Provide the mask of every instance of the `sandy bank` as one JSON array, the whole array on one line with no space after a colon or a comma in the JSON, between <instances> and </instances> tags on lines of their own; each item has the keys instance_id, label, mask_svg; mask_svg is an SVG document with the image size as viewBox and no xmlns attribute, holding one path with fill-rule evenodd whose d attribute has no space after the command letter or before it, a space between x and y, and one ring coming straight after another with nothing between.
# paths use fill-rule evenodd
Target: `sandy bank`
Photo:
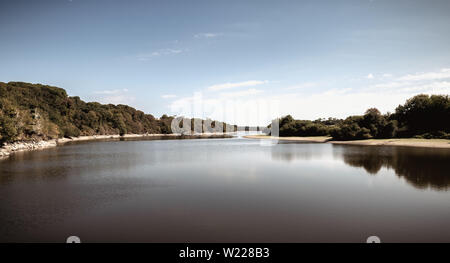
<instances>
[{"instance_id":1,"label":"sandy bank","mask_svg":"<svg viewBox=\"0 0 450 263\"><path fill-rule=\"evenodd\" d=\"M230 137L235 133L214 134L216 133L205 133L203 134L184 135L178 134L127 134L123 136L117 135L104 135L84 136L69 138L63 138L51 140L33 141L19 142L9 143L0 148L0 159L5 158L16 152L29 151L49 148L71 142L77 142L98 140L121 139L126 139L141 138L143 139L153 137L178 137L181 139L188 139L211 138L225 138Z\"/></svg>"},{"instance_id":2,"label":"sandy bank","mask_svg":"<svg viewBox=\"0 0 450 263\"><path fill-rule=\"evenodd\" d=\"M343 141L330 141L332 137L273 137L265 135L254 135L250 136L244 136L244 138L255 139L276 139L286 141L313 142L311 143L327 143L347 145L354 145L377 146L403 146L416 147L439 148L450 148L450 140L442 139L416 139L412 138L390 139L371 139L365 140Z\"/></svg>"},{"instance_id":3,"label":"sandy bank","mask_svg":"<svg viewBox=\"0 0 450 263\"><path fill-rule=\"evenodd\" d=\"M307 137L274 137L266 135L247 135L249 136L244 136L244 138L253 139L269 139L287 141L307 142L316 143L324 143L330 140L332 138L330 137L321 136Z\"/></svg>"},{"instance_id":4,"label":"sandy bank","mask_svg":"<svg viewBox=\"0 0 450 263\"><path fill-rule=\"evenodd\" d=\"M344 141L329 141L334 144L355 145L362 145L383 146L403 146L416 147L439 148L450 148L450 140L440 139L419 139L409 138L403 139L372 139L366 140Z\"/></svg>"}]
</instances>

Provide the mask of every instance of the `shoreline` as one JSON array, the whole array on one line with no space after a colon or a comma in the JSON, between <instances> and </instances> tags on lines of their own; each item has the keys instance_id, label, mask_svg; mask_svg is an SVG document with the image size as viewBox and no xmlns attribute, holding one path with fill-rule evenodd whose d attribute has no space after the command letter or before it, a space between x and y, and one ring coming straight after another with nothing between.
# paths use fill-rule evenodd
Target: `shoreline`
<instances>
[{"instance_id":1,"label":"shoreline","mask_svg":"<svg viewBox=\"0 0 450 263\"><path fill-rule=\"evenodd\" d=\"M100 135L84 136L69 138L62 138L49 140L31 141L22 141L6 144L2 147L0 147L0 160L8 157L17 152L32 151L50 148L72 142L80 142L102 140L133 139L153 137L180 137L180 139L224 138L229 138L236 133L225 133L221 134L209 133L204 133L202 134L183 135L181 134L127 134L122 136L118 135ZM253 139L271 139L283 141L310 143L329 143L339 145L377 146L400 146L411 147L434 148L439 148L450 149L450 140L442 139L423 139L407 138L385 139L371 139L363 140L341 141L331 141L331 137L320 136L312 137L274 137L266 135L247 135L242 138Z\"/></svg>"},{"instance_id":2,"label":"shoreline","mask_svg":"<svg viewBox=\"0 0 450 263\"><path fill-rule=\"evenodd\" d=\"M19 141L5 144L4 146L0 147L0 160L7 158L13 154L17 152L21 152L39 150L55 147L68 143L73 142L80 142L102 140L132 139L154 137L180 137L180 139L187 139L218 138L229 138L236 133L224 133L220 134L212 133L203 133L201 134L192 134L187 135L179 134L126 134L122 136L118 135L102 135L82 136L70 138L61 138L48 140L30 141Z\"/></svg>"},{"instance_id":3,"label":"shoreline","mask_svg":"<svg viewBox=\"0 0 450 263\"><path fill-rule=\"evenodd\" d=\"M340 145L348 145L371 146L395 146L414 147L431 148L435 148L450 149L450 140L442 139L426 139L404 138L396 138L394 139L374 139L346 141L330 141L330 143Z\"/></svg>"},{"instance_id":4,"label":"shoreline","mask_svg":"<svg viewBox=\"0 0 450 263\"><path fill-rule=\"evenodd\" d=\"M303 137L276 137L265 135L246 135L248 136L243 136L243 138L252 139L270 139L284 141L292 141L310 143L323 143L327 142L332 139L331 137L323 136Z\"/></svg>"},{"instance_id":5,"label":"shoreline","mask_svg":"<svg viewBox=\"0 0 450 263\"><path fill-rule=\"evenodd\" d=\"M450 140L444 139L425 139L405 138L383 139L370 139L362 140L340 141L331 141L331 137L324 137L320 136L316 137L273 137L265 135L257 135L253 136L244 136L244 138L253 139L275 139L285 141L293 141L309 143L329 143L339 145L348 145L371 146L400 146L411 147L434 148L439 148L450 149Z\"/></svg>"}]
</instances>

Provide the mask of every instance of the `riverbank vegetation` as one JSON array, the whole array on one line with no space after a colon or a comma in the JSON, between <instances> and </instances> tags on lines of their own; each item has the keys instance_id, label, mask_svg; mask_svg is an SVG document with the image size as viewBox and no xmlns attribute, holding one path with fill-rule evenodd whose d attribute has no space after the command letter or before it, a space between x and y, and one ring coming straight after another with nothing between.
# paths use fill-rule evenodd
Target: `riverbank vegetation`
<instances>
[{"instance_id":1,"label":"riverbank vegetation","mask_svg":"<svg viewBox=\"0 0 450 263\"><path fill-rule=\"evenodd\" d=\"M0 144L21 140L46 140L67 137L90 136L94 135L157 134L171 134L171 124L174 117L165 115L157 118L150 114L146 114L127 105L116 105L110 104L106 105L95 102L85 102L78 97L69 97L64 89L46 85L18 82L0 83ZM201 124L212 121L210 120L201 120Z\"/></svg>"},{"instance_id":2,"label":"riverbank vegetation","mask_svg":"<svg viewBox=\"0 0 450 263\"><path fill-rule=\"evenodd\" d=\"M422 138L429 139L433 138L442 139L450 139L450 101L448 95L427 95L421 94L407 100L404 105L400 105L396 108L394 113L390 113L382 114L377 108L371 108L366 111L364 115L352 116L342 119L319 119L314 121L306 120L295 120L292 116L288 115L279 119L280 127L279 133L281 137L294 136L331 136L335 140L387 139L390 138Z\"/></svg>"},{"instance_id":3,"label":"riverbank vegetation","mask_svg":"<svg viewBox=\"0 0 450 263\"><path fill-rule=\"evenodd\" d=\"M64 89L46 85L18 82L0 83L0 144L19 140L50 139L69 137L100 135L151 134L172 134L171 126L172 120L176 117L164 115L158 118L126 105L101 104L96 102L85 102L78 97L69 97ZM375 108L368 109L364 115L352 116L342 119L331 118L314 120L295 120L292 116L288 115L279 119L281 137L303 137L320 136L331 137L335 140L343 141L348 140L401 138L429 138L450 139L450 101L448 95L425 95L421 94L409 99L406 103L397 107L394 113L383 114ZM211 132L207 127L215 128L215 121L209 120L191 119L191 130L198 133L203 132ZM236 131L238 127L233 125L231 130ZM225 123L222 130L227 131ZM202 125L193 125L200 122Z\"/></svg>"}]
</instances>

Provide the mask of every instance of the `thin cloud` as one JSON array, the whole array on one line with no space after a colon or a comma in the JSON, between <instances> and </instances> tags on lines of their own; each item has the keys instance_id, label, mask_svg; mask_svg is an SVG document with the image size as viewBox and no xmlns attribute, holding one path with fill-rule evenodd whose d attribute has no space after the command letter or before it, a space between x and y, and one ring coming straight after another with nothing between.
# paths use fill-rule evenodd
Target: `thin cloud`
<instances>
[{"instance_id":1,"label":"thin cloud","mask_svg":"<svg viewBox=\"0 0 450 263\"><path fill-rule=\"evenodd\" d=\"M149 53L142 53L137 55L136 58L140 61L147 61L153 58L162 56L171 55L175 55L183 52L183 50L179 49L162 49Z\"/></svg>"},{"instance_id":2,"label":"thin cloud","mask_svg":"<svg viewBox=\"0 0 450 263\"><path fill-rule=\"evenodd\" d=\"M443 69L442 69L438 72L433 72L419 73L406 75L402 77L401 77L397 80L404 81L423 81L428 80L445 79L450 78L450 68L445 68Z\"/></svg>"},{"instance_id":3,"label":"thin cloud","mask_svg":"<svg viewBox=\"0 0 450 263\"><path fill-rule=\"evenodd\" d=\"M226 83L213 85L208 87L208 90L213 91L217 91L222 90L235 88L242 87L247 87L265 84L269 82L267 80L263 81L254 80L250 80L250 81L239 82L235 83Z\"/></svg>"},{"instance_id":4,"label":"thin cloud","mask_svg":"<svg viewBox=\"0 0 450 263\"><path fill-rule=\"evenodd\" d=\"M291 86L286 88L286 90L296 90L312 88L317 87L319 84L315 82L305 82L307 83L303 83Z\"/></svg>"},{"instance_id":5,"label":"thin cloud","mask_svg":"<svg viewBox=\"0 0 450 263\"><path fill-rule=\"evenodd\" d=\"M93 95L93 100L105 104L122 104L129 105L135 102L136 98L132 95L129 94L129 90L127 89L114 89L110 90L103 90L95 91L93 92L94 96Z\"/></svg>"},{"instance_id":6,"label":"thin cloud","mask_svg":"<svg viewBox=\"0 0 450 263\"><path fill-rule=\"evenodd\" d=\"M162 95L161 98L165 99L176 98L177 96L173 94L164 94L166 95Z\"/></svg>"},{"instance_id":7,"label":"thin cloud","mask_svg":"<svg viewBox=\"0 0 450 263\"><path fill-rule=\"evenodd\" d=\"M199 39L202 38L215 38L219 36L221 36L224 34L220 33L197 33L199 34L195 34L194 37Z\"/></svg>"},{"instance_id":8,"label":"thin cloud","mask_svg":"<svg viewBox=\"0 0 450 263\"><path fill-rule=\"evenodd\" d=\"M367 79L374 79L374 76L371 72L369 75L368 73Z\"/></svg>"},{"instance_id":9,"label":"thin cloud","mask_svg":"<svg viewBox=\"0 0 450 263\"><path fill-rule=\"evenodd\" d=\"M226 92L219 94L224 98L230 98L243 97L251 95L255 95L263 92L262 90L258 90L258 89L251 88L251 89L241 91L231 92Z\"/></svg>"},{"instance_id":10,"label":"thin cloud","mask_svg":"<svg viewBox=\"0 0 450 263\"><path fill-rule=\"evenodd\" d=\"M107 90L95 91L94 94L102 94L107 95L116 94L124 92L128 92L130 90L126 89L116 89L114 90Z\"/></svg>"},{"instance_id":11,"label":"thin cloud","mask_svg":"<svg viewBox=\"0 0 450 263\"><path fill-rule=\"evenodd\" d=\"M394 79L389 82L384 82L369 86L364 90L376 90L380 91L401 92L420 92L427 93L425 92L440 93L449 93L450 82L445 79L450 79L450 69L445 69L435 72L428 72L422 73L410 74Z\"/></svg>"},{"instance_id":12,"label":"thin cloud","mask_svg":"<svg viewBox=\"0 0 450 263\"><path fill-rule=\"evenodd\" d=\"M442 94L446 94L450 93L450 81L433 81L425 83L407 82L398 81L394 82L382 83L370 86L364 90L369 92L376 91L380 92L381 91L385 92L398 93L406 92L425 93Z\"/></svg>"},{"instance_id":13,"label":"thin cloud","mask_svg":"<svg viewBox=\"0 0 450 263\"><path fill-rule=\"evenodd\" d=\"M136 98L134 96L118 95L115 95L111 96L106 96L98 99L99 102L103 104L114 104L116 105L120 104L129 105L133 103L134 103Z\"/></svg>"},{"instance_id":14,"label":"thin cloud","mask_svg":"<svg viewBox=\"0 0 450 263\"><path fill-rule=\"evenodd\" d=\"M94 99L94 100L104 104L116 104L114 105L121 104L129 105L134 102L136 98L133 96L129 94L129 90L125 88L123 89L104 90L98 91L94 91L93 94L95 94Z\"/></svg>"},{"instance_id":15,"label":"thin cloud","mask_svg":"<svg viewBox=\"0 0 450 263\"><path fill-rule=\"evenodd\" d=\"M374 91L376 90L386 92L386 91L399 93L404 92L420 92L425 93L429 92L434 93L442 93L440 94L450 93L450 82L445 79L450 79L450 69L446 69L444 68L439 71L433 72L418 73L414 74L410 74L394 79L389 82L384 82L369 86L363 90L370 91Z\"/></svg>"}]
</instances>

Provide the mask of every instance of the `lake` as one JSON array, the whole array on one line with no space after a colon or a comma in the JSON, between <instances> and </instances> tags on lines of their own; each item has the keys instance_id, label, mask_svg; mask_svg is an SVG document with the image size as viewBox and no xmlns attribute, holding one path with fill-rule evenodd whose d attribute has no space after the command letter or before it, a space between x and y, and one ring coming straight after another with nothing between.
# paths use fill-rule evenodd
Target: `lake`
<instances>
[{"instance_id":1,"label":"lake","mask_svg":"<svg viewBox=\"0 0 450 263\"><path fill-rule=\"evenodd\" d=\"M0 242L64 242L69 235L79 236L83 242L364 242L368 236L376 235L384 242L450 242L450 150L405 147L351 146L329 144L283 143L272 146L262 146L259 140L233 138L227 139L155 140L100 141L71 144L39 151L18 153L8 159L0 161Z\"/></svg>"}]
</instances>

